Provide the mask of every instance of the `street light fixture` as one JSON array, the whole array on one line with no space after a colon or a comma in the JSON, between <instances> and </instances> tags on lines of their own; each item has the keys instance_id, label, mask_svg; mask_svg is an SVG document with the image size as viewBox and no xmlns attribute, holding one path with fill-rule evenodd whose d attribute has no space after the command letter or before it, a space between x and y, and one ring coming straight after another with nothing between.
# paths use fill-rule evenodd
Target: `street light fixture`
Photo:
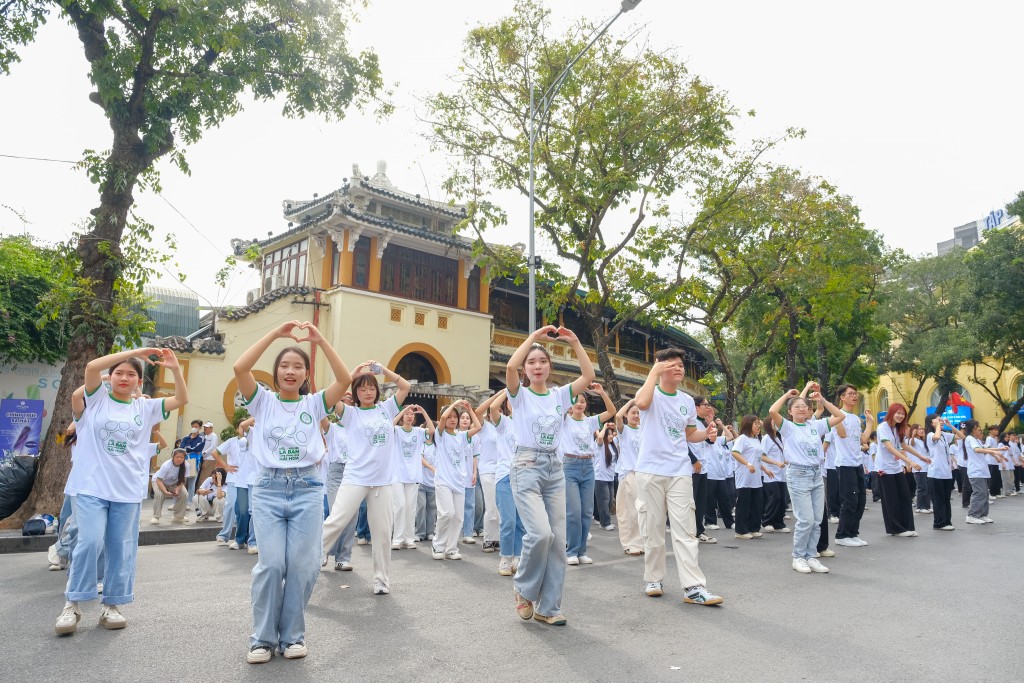
<instances>
[{"instance_id":1,"label":"street light fixture","mask_svg":"<svg viewBox=\"0 0 1024 683\"><path fill-rule=\"evenodd\" d=\"M574 66L609 29L622 14L634 10L642 0L621 0L621 9L604 24L578 55L571 60L544 93L538 107L535 98L534 86L530 84L529 177L529 254L528 259L529 287L529 333L533 333L537 326L536 283L536 271L539 261L535 251L535 156L534 152L537 135L537 118L543 119L549 113L552 101L566 78Z\"/></svg>"}]
</instances>

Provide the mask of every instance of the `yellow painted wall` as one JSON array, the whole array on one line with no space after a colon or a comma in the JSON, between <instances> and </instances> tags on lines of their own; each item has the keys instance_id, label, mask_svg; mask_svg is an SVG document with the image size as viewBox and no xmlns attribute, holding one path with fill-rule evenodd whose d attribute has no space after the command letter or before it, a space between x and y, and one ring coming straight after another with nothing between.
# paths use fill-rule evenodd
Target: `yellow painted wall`
<instances>
[{"instance_id":1,"label":"yellow painted wall","mask_svg":"<svg viewBox=\"0 0 1024 683\"><path fill-rule=\"evenodd\" d=\"M970 401L974 406L973 416L984 424L1000 422L1003 414L995 400L978 384L974 381L975 367L971 364L965 364L958 370L957 381L970 393ZM899 402L909 406L918 382L910 375L902 374L882 375L877 386L868 392L865 400L866 408L875 411L881 410L880 401L883 389L888 392L889 403ZM1010 400L1015 400L1017 396L1017 388L1024 379L1024 372L1008 366L1000 379L996 383L997 372L986 366L977 366L977 377L992 387L997 385L1002 396ZM922 424L930 406L930 398L937 385L933 380L927 380L919 396L917 409L911 417L910 422ZM1020 426L1019 419L1010 424L1014 427ZM998 366L998 362L990 361L994 365Z\"/></svg>"}]
</instances>

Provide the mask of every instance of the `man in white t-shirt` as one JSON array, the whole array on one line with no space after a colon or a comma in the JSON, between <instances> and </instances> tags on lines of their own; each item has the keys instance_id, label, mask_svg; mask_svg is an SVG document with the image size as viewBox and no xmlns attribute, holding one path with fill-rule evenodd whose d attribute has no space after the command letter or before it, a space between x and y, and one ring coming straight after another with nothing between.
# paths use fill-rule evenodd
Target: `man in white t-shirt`
<instances>
[{"instance_id":1,"label":"man in white t-shirt","mask_svg":"<svg viewBox=\"0 0 1024 683\"><path fill-rule=\"evenodd\" d=\"M836 389L837 401L845 416L842 424L846 433L846 437L840 437L834 428L830 431L831 443L838 479L838 495L840 503L838 511L838 525L835 536L837 545L849 547L859 547L869 545L859 537L859 526L865 509L866 499L865 474L867 470L865 447L869 444L873 420L871 414L866 414L867 428L862 430L860 419L855 413L859 399L859 391L850 384L843 384Z\"/></svg>"},{"instance_id":2,"label":"man in white t-shirt","mask_svg":"<svg viewBox=\"0 0 1024 683\"><path fill-rule=\"evenodd\" d=\"M698 443L718 437L714 424L698 430L694 400L679 389L685 373L684 352L678 349L665 349L655 354L656 361L643 385L636 395L635 404L640 410L640 446L636 469L639 522L645 541L644 571L645 593L652 597L662 596L666 567L665 533L663 527L667 513L670 523L673 549L681 584L685 591L684 603L715 605L723 602L722 598L707 591L705 576L697 564L699 543L696 532L692 477L694 469L686 443Z\"/></svg>"},{"instance_id":3,"label":"man in white t-shirt","mask_svg":"<svg viewBox=\"0 0 1024 683\"><path fill-rule=\"evenodd\" d=\"M220 443L219 436L213 431L213 422L204 422L202 435L205 441L202 451L202 463L198 480L202 482L212 475L213 470L217 467L214 459L213 452Z\"/></svg>"}]
</instances>

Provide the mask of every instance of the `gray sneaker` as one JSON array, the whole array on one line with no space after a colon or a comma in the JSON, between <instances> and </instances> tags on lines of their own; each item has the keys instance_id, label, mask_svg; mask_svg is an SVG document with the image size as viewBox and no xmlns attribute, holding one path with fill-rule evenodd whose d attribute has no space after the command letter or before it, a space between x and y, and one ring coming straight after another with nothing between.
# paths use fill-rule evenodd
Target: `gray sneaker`
<instances>
[{"instance_id":1,"label":"gray sneaker","mask_svg":"<svg viewBox=\"0 0 1024 683\"><path fill-rule=\"evenodd\" d=\"M700 543L711 544L715 544L719 541L713 537L709 536L706 534L701 534L697 537Z\"/></svg>"}]
</instances>

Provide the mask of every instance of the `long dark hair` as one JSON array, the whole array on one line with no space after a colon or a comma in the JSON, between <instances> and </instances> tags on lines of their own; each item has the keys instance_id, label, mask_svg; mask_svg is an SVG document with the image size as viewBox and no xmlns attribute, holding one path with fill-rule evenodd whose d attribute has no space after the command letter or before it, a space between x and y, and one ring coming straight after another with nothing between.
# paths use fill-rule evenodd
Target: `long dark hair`
<instances>
[{"instance_id":1,"label":"long dark hair","mask_svg":"<svg viewBox=\"0 0 1024 683\"><path fill-rule=\"evenodd\" d=\"M275 390L278 388L277 381L279 364L286 353L294 353L300 356L303 360L307 376L303 384L299 386L298 394L301 396L309 393L310 381L309 373L311 361L308 353L304 350L296 346L290 346L281 350L275 358L273 374Z\"/></svg>"},{"instance_id":2,"label":"long dark hair","mask_svg":"<svg viewBox=\"0 0 1024 683\"><path fill-rule=\"evenodd\" d=\"M172 461L175 454L179 452L184 456L182 462L178 467L178 479L175 485L180 485L185 483L187 470L186 463L188 459L188 455L186 450L181 448L175 448L172 452Z\"/></svg>"},{"instance_id":3,"label":"long dark hair","mask_svg":"<svg viewBox=\"0 0 1024 683\"><path fill-rule=\"evenodd\" d=\"M212 476L214 485L218 485L223 486L226 485L228 475L227 471L223 468L217 467L213 472ZM220 475L220 480L219 485L217 482L217 476L218 472Z\"/></svg>"},{"instance_id":4,"label":"long dark hair","mask_svg":"<svg viewBox=\"0 0 1024 683\"><path fill-rule=\"evenodd\" d=\"M764 432L770 439L774 443L782 450L782 441L771 417L770 416L762 421L762 428Z\"/></svg>"},{"instance_id":5,"label":"long dark hair","mask_svg":"<svg viewBox=\"0 0 1024 683\"><path fill-rule=\"evenodd\" d=\"M616 461L619 455L619 446L615 443L614 438L610 440L607 438L608 432L606 431L603 439L605 455L605 467L611 467L614 461Z\"/></svg>"}]
</instances>

